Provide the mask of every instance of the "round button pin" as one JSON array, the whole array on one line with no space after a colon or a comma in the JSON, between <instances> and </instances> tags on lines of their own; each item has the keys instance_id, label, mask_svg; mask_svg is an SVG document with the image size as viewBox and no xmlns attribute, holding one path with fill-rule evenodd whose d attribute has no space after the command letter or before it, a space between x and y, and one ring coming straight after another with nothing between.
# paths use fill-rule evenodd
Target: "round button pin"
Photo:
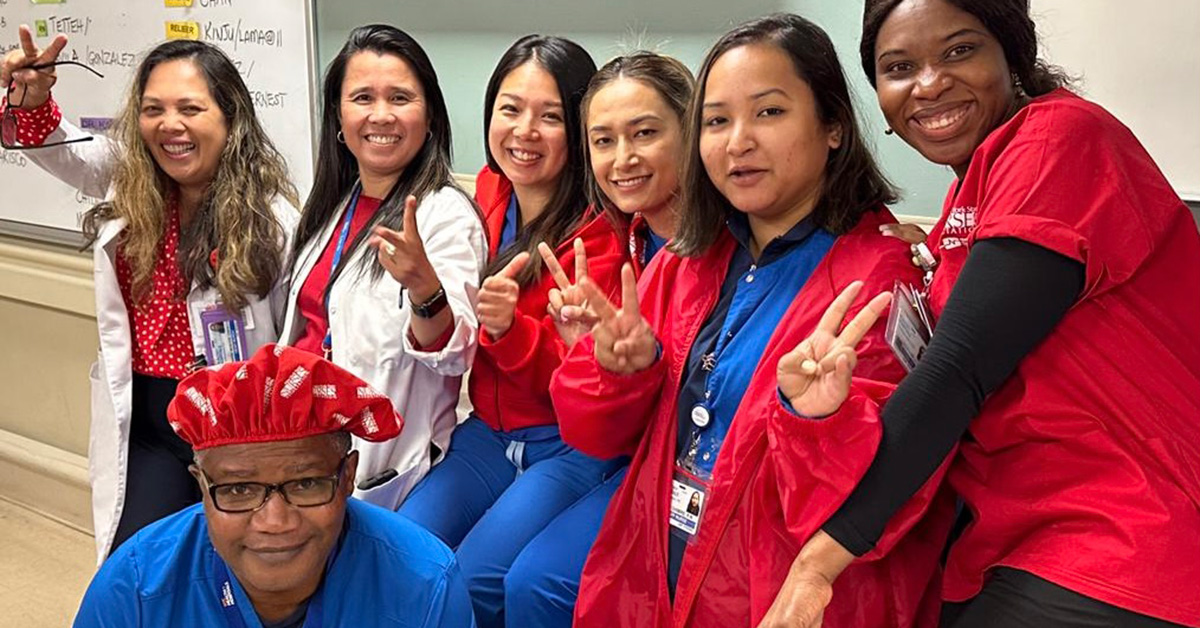
<instances>
[{"instance_id":1,"label":"round button pin","mask_svg":"<svg viewBox=\"0 0 1200 628\"><path fill-rule=\"evenodd\" d=\"M696 426L702 428L708 425L711 419L711 415L708 409L702 405L695 405L691 412L691 419Z\"/></svg>"}]
</instances>

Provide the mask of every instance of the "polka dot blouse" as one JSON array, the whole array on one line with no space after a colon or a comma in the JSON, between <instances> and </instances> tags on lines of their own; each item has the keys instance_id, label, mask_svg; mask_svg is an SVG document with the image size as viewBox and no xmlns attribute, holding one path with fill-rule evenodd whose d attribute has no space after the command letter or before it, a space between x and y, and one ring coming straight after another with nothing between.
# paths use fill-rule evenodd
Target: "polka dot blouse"
<instances>
[{"instance_id":1,"label":"polka dot blouse","mask_svg":"<svg viewBox=\"0 0 1200 628\"><path fill-rule=\"evenodd\" d=\"M186 297L189 288L177 262L179 238L179 213L175 202L169 202L167 209L167 224L160 242L149 291L141 301L135 301L133 294L133 272L123 253L123 247L118 247L116 259L117 277L123 299L129 311L133 339L132 354L132 370L137 373L157 377L180 379L186 375L195 353L188 320Z\"/></svg>"},{"instance_id":2,"label":"polka dot blouse","mask_svg":"<svg viewBox=\"0 0 1200 628\"><path fill-rule=\"evenodd\" d=\"M43 105L31 110L13 108L12 112L17 120L17 143L23 146L40 146L59 125L62 119L62 112L53 98L49 98ZM7 98L0 102L0 110L8 111Z\"/></svg>"}]
</instances>

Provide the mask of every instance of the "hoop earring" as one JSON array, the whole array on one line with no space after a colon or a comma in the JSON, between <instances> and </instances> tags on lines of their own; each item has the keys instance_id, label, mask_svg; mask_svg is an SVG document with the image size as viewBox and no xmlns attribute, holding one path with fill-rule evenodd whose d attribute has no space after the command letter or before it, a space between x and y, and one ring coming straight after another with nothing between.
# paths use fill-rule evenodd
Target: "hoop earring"
<instances>
[{"instance_id":1,"label":"hoop earring","mask_svg":"<svg viewBox=\"0 0 1200 628\"><path fill-rule=\"evenodd\" d=\"M894 135L894 133L895 133L893 129L889 127L884 130L884 134L890 136Z\"/></svg>"},{"instance_id":2,"label":"hoop earring","mask_svg":"<svg viewBox=\"0 0 1200 628\"><path fill-rule=\"evenodd\" d=\"M339 130L336 135L336 140L340 143L345 144L345 137L343 132Z\"/></svg>"}]
</instances>

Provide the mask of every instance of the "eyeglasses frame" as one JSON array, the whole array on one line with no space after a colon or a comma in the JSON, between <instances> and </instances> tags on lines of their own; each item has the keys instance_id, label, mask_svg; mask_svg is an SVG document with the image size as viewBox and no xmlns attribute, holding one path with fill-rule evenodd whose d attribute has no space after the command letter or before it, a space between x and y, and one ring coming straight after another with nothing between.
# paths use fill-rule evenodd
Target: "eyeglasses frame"
<instances>
[{"instance_id":1,"label":"eyeglasses frame","mask_svg":"<svg viewBox=\"0 0 1200 628\"><path fill-rule=\"evenodd\" d=\"M15 82L10 80L5 97L8 103L0 121L0 125L11 124L15 132L19 125L19 119L14 111L22 106L27 94L27 88L21 92L21 103L12 104L11 97L15 91ZM24 146L16 143L10 144L4 140L2 132L0 134L0 147L7 151L28 150L40 148L45 148L89 141L95 139L91 135L84 137L32 146ZM80 62L67 60L25 66L17 70L32 70L39 71L62 65L69 65L82 67L103 80L104 75L91 67Z\"/></svg>"},{"instance_id":2,"label":"eyeglasses frame","mask_svg":"<svg viewBox=\"0 0 1200 628\"><path fill-rule=\"evenodd\" d=\"M207 490L212 504L218 511L229 514L241 514L255 512L264 507L273 493L279 493L282 499L289 505L296 508L305 508L325 506L333 502L337 495L337 490L341 485L342 476L346 463L352 452L348 452L341 460L334 475L326 476L312 476L292 479L281 483L273 484L257 482L230 482L218 484L212 483L205 472L197 465L200 474L207 486ZM265 491L262 502L253 508L233 510L228 510L219 506L216 494L219 489L236 485L246 485L264 487ZM329 499L323 503L302 505L291 502L284 489L285 485L309 480L329 480L334 482L334 488Z\"/></svg>"}]
</instances>

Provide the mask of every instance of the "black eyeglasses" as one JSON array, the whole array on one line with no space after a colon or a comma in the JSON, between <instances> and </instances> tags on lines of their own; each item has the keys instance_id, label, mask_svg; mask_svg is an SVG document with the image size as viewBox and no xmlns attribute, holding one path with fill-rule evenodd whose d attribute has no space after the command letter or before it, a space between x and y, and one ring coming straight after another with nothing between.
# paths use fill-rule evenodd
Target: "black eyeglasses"
<instances>
[{"instance_id":1,"label":"black eyeglasses","mask_svg":"<svg viewBox=\"0 0 1200 628\"><path fill-rule=\"evenodd\" d=\"M342 458L334 475L301 478L277 484L270 484L251 482L212 484L201 469L201 474L208 486L208 492L213 504L219 511L227 513L242 513L256 511L265 505L272 493L278 492L288 504L298 507L314 507L329 504L335 498L345 464L349 454Z\"/></svg>"},{"instance_id":2,"label":"black eyeglasses","mask_svg":"<svg viewBox=\"0 0 1200 628\"><path fill-rule=\"evenodd\" d=\"M19 119L14 111L22 106L28 90L23 88L21 95L21 102L13 104L12 97L15 90L16 82L11 80L6 93L8 104L0 121L0 147L9 150L25 150L37 148L43 148L87 141L91 141L93 137L89 136L34 146L22 146L17 143ZM35 70L39 71L61 65L69 65L81 67L100 78L105 78L102 74L90 67L82 63L73 61L57 61L49 63L30 65L17 69L22 70Z\"/></svg>"}]
</instances>

